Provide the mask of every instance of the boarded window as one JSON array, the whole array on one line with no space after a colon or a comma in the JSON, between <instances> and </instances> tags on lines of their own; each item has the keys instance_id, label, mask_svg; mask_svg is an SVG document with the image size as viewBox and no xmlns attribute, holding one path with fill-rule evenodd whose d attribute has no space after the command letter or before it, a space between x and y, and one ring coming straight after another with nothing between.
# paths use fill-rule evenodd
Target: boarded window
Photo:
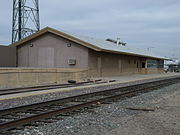
<instances>
[{"instance_id":1,"label":"boarded window","mask_svg":"<svg viewBox=\"0 0 180 135\"><path fill-rule=\"evenodd\" d=\"M38 66L41 67L54 67L54 48L48 47L42 47L44 48L39 48L38 53Z\"/></svg>"}]
</instances>

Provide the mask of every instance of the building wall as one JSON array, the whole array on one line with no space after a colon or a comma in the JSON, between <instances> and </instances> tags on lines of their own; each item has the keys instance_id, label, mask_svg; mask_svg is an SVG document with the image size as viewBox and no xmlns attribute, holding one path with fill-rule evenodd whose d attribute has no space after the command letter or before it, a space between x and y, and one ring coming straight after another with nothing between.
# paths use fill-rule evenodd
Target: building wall
<instances>
[{"instance_id":1,"label":"building wall","mask_svg":"<svg viewBox=\"0 0 180 135\"><path fill-rule=\"evenodd\" d=\"M87 62L88 56L88 50L87 48L59 37L55 35L49 33L42 36L30 42L18 47L17 49L18 53L18 67L35 67L54 68L87 68L88 66L88 60ZM69 65L68 62L69 59L75 59L76 61L76 65Z\"/></svg>"},{"instance_id":2,"label":"building wall","mask_svg":"<svg viewBox=\"0 0 180 135\"><path fill-rule=\"evenodd\" d=\"M138 57L132 56L123 55L107 53L97 52L90 49L89 50L89 75L90 77L113 76L130 74L134 74L141 73L142 66L142 62L144 59Z\"/></svg>"},{"instance_id":3,"label":"building wall","mask_svg":"<svg viewBox=\"0 0 180 135\"><path fill-rule=\"evenodd\" d=\"M3 46L0 45L0 67L16 67L16 48L15 47Z\"/></svg>"},{"instance_id":4,"label":"building wall","mask_svg":"<svg viewBox=\"0 0 180 135\"><path fill-rule=\"evenodd\" d=\"M162 68L145 68L141 69L141 74L157 74L165 72L164 71L164 69Z\"/></svg>"},{"instance_id":5,"label":"building wall","mask_svg":"<svg viewBox=\"0 0 180 135\"><path fill-rule=\"evenodd\" d=\"M112 53L98 52L83 46L57 36L49 33L42 36L32 41L21 46L18 46L17 50L18 52L18 67L31 67L54 68L66 68L87 69L88 67L88 71L89 77L97 77L114 76L132 74L141 74L154 73L158 73L162 70L157 69L159 68L153 69L147 69L147 59L142 57L132 56ZM68 62L69 59L75 59L76 61L76 65L69 65Z\"/></svg>"},{"instance_id":6,"label":"building wall","mask_svg":"<svg viewBox=\"0 0 180 135\"><path fill-rule=\"evenodd\" d=\"M160 68L147 68L146 65L146 58L133 56L124 55L108 53L98 52L89 49L89 77L97 77L116 76L120 75L139 74L149 74L162 73L164 69Z\"/></svg>"}]
</instances>

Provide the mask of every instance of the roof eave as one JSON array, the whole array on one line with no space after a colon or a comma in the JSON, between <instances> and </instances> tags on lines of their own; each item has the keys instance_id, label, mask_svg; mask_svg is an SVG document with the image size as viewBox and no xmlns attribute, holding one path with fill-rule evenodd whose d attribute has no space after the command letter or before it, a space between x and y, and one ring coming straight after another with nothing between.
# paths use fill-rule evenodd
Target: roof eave
<instances>
[{"instance_id":1,"label":"roof eave","mask_svg":"<svg viewBox=\"0 0 180 135\"><path fill-rule=\"evenodd\" d=\"M25 43L38 37L46 33L51 33L56 35L67 39L76 43L80 44L84 46L92 49L96 51L101 51L101 48L96 47L96 46L83 41L79 39L69 35L65 33L54 29L49 27L47 27L43 29L23 39L14 43L15 44L11 44L8 46L11 46L16 47Z\"/></svg>"},{"instance_id":2,"label":"roof eave","mask_svg":"<svg viewBox=\"0 0 180 135\"><path fill-rule=\"evenodd\" d=\"M125 52L113 51L102 49L103 52L107 52L110 53L108 52L119 54L123 54L133 56L143 57L156 59L163 60L167 60L164 58L156 57L144 55L137 54Z\"/></svg>"},{"instance_id":3,"label":"roof eave","mask_svg":"<svg viewBox=\"0 0 180 135\"><path fill-rule=\"evenodd\" d=\"M47 27L29 36L14 43L9 45L10 46L12 46L16 47L25 43L43 34L47 32L48 32L49 27Z\"/></svg>"},{"instance_id":4,"label":"roof eave","mask_svg":"<svg viewBox=\"0 0 180 135\"><path fill-rule=\"evenodd\" d=\"M51 33L64 38L74 42L82 45L86 47L94 50L97 51L107 52L112 53L124 54L134 56L145 57L149 58L169 60L169 59L157 57L143 55L131 53L125 52L123 52L108 50L100 48L95 45L88 43L75 37L65 33L49 27L47 27L43 29L23 39L10 45L11 46L12 46L16 47L23 44L40 36L46 33Z\"/></svg>"}]
</instances>

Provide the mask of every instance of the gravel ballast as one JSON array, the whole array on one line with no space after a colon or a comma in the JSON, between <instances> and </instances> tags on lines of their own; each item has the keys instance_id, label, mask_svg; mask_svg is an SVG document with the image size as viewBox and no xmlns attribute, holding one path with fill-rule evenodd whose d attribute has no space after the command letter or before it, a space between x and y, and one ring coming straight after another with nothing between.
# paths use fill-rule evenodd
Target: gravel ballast
<instances>
[{"instance_id":1,"label":"gravel ballast","mask_svg":"<svg viewBox=\"0 0 180 135\"><path fill-rule=\"evenodd\" d=\"M174 84L170 86L166 87L147 93L142 94L138 96L126 99L125 100L106 105L102 105L102 106L86 112L67 117L67 118L54 123L38 126L40 127L27 127L22 131L18 132L17 135L21 134L26 135L85 135L118 134L143 134L152 135L154 134L159 135L180 134L180 128L179 130L180 125L178 121L180 121L180 107L179 103L180 103L178 96L180 97L180 83ZM149 109L154 111L142 111L141 108L145 109ZM155 116L165 116L161 118L156 117L160 119L159 121ZM128 109L130 108L138 109L136 110ZM151 116L144 117L149 114Z\"/></svg>"}]
</instances>

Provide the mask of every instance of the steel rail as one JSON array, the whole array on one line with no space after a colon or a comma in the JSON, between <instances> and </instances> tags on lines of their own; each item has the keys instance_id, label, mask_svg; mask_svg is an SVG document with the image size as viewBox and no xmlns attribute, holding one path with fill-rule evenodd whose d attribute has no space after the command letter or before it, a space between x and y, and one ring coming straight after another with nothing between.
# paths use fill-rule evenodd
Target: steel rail
<instances>
[{"instance_id":1,"label":"steel rail","mask_svg":"<svg viewBox=\"0 0 180 135\"><path fill-rule=\"evenodd\" d=\"M33 104L26 105L12 108L1 110L0 111L0 116L4 114L4 113L8 113L16 111L20 111L25 109L38 107L45 106L51 104L53 104L59 102L66 102L71 100L75 98L91 97L95 95L106 93L110 93L118 91L124 91L128 89L132 89L136 87L138 87L149 84L158 83L162 81L171 81L173 79L173 80L175 79L179 79L175 81L179 81L180 80L180 76L179 78L174 78L170 79L155 81L144 83L132 85L122 87L118 88L117 88L106 90L99 91L85 94L69 97L64 98L60 99L58 99L42 102L37 103ZM174 81L170 83L172 83L172 84L177 82Z\"/></svg>"},{"instance_id":2,"label":"steel rail","mask_svg":"<svg viewBox=\"0 0 180 135\"><path fill-rule=\"evenodd\" d=\"M145 85L147 85L151 83L153 84L154 83L158 83L162 81L164 81L164 80L160 80L158 81L154 81L138 84L126 86L118 88L117 88L106 90L99 91L85 94L69 97L63 98L61 99L57 99L44 102L34 103L36 104L31 104L23 106L12 108L1 110L0 111L0 116L4 114L4 113L8 113L16 111L20 111L28 108L33 108L38 107L45 106L49 104L53 104L59 102L66 102L71 100L75 98L91 97L95 95L107 93L113 93L111 92L121 91L129 89L134 89L132 88L139 87ZM165 79L165 82L166 81L174 79L174 78L170 79ZM180 80L180 77L179 78Z\"/></svg>"},{"instance_id":3,"label":"steel rail","mask_svg":"<svg viewBox=\"0 0 180 135\"><path fill-rule=\"evenodd\" d=\"M124 90L125 91L120 91L120 93L113 94L111 95L107 94L107 96L101 97L98 99L92 99L89 101L70 106L51 111L45 112L32 116L15 120L16 121L12 121L0 124L0 130L6 130L10 129L35 121L42 119L48 118L59 114L73 111L86 107L99 103L104 103L108 101L113 101L119 99L123 99L121 98L133 96L138 94L141 92L147 92L151 90L152 90L169 85L180 81L180 78L176 78L176 82L174 79L170 79L158 81L147 83L132 86L130 87L129 85L128 89ZM76 102L76 99L78 103L78 98L79 97L80 101L79 102L83 102L81 100L83 95L80 96L76 96L72 98L66 98L66 100L69 99L71 100L68 102ZM135 90L129 89L132 88L135 87L137 88ZM109 91L103 91L106 92L112 92L112 90L107 90ZM93 95L96 93L90 93L89 96L93 94ZM117 89L114 89L115 92L118 92ZM146 88L146 85L150 85L148 86ZM1 110L0 113L1 115ZM98 93L100 93L99 91Z\"/></svg>"}]
</instances>

